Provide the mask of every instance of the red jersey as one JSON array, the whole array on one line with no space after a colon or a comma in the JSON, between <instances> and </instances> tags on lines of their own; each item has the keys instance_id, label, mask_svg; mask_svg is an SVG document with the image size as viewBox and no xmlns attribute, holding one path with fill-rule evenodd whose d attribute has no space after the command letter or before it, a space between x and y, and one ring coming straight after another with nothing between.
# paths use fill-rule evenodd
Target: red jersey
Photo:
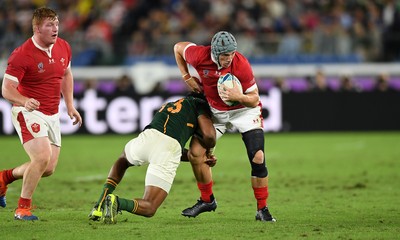
<instances>
[{"instance_id":1,"label":"red jersey","mask_svg":"<svg viewBox=\"0 0 400 240\"><path fill-rule=\"evenodd\" d=\"M252 91L257 87L253 72L249 62L241 53L237 52L236 53L232 62L229 68L223 68L219 69L216 63L211 59L211 46L205 46L189 45L185 50L184 55L186 62L195 68L199 75L203 86L204 93L211 107L222 111L243 108L245 107L242 105L229 106L225 104L219 96L217 88L217 83L220 76L229 73L235 75L241 83L244 93L248 90Z\"/></svg>"},{"instance_id":2,"label":"red jersey","mask_svg":"<svg viewBox=\"0 0 400 240\"><path fill-rule=\"evenodd\" d=\"M6 77L19 82L17 90L24 96L30 98L34 98L40 102L40 106L37 110L47 115L52 115L58 113L61 95L61 85L66 69L69 67L71 59L71 50L70 46L65 40L58 38L54 45L50 48L51 50L49 53L33 42L33 38L30 38L12 52L8 60L8 65L6 71Z\"/></svg>"}]
</instances>

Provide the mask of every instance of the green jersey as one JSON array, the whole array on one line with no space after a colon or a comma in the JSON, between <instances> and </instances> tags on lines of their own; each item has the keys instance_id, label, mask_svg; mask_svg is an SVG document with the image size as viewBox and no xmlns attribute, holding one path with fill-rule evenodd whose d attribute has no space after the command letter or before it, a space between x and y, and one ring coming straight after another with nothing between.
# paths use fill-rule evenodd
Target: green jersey
<instances>
[{"instance_id":1,"label":"green jersey","mask_svg":"<svg viewBox=\"0 0 400 240\"><path fill-rule=\"evenodd\" d=\"M152 122L145 128L151 128L156 129L161 132L177 140L183 148L189 139L196 131L198 127L197 119L200 115L205 114L210 115L209 107L207 102L203 99L191 96L187 96L189 97L182 98L174 102L169 102L163 105L158 112L154 115Z\"/></svg>"}]
</instances>

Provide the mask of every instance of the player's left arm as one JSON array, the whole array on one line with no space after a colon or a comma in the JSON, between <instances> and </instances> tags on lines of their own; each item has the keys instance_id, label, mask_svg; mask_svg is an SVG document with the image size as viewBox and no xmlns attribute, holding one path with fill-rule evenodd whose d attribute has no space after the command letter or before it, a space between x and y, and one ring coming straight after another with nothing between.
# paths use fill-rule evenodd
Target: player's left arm
<instances>
[{"instance_id":1,"label":"player's left arm","mask_svg":"<svg viewBox=\"0 0 400 240\"><path fill-rule=\"evenodd\" d=\"M82 125L82 119L78 111L75 109L73 101L74 101L73 94L73 85L74 87L73 80L73 75L71 69L71 67L68 67L65 72L61 87L61 91L66 105L69 117L74 120L73 124L75 125L77 124Z\"/></svg>"},{"instance_id":2,"label":"player's left arm","mask_svg":"<svg viewBox=\"0 0 400 240\"><path fill-rule=\"evenodd\" d=\"M259 102L259 94L257 86L255 85L249 92L249 90L244 93L237 91L237 95L234 96L237 96L232 98L235 98L231 100L236 101L237 101L241 104L247 107L251 107L252 108L258 106ZM235 81L234 84L236 84Z\"/></svg>"},{"instance_id":3,"label":"player's left arm","mask_svg":"<svg viewBox=\"0 0 400 240\"><path fill-rule=\"evenodd\" d=\"M233 101L238 102L244 106L252 108L257 106L259 102L259 94L258 89L256 84L249 88L244 92L243 92L236 82L237 81L233 81L233 88L226 88L221 90L220 95L223 100Z\"/></svg>"}]
</instances>

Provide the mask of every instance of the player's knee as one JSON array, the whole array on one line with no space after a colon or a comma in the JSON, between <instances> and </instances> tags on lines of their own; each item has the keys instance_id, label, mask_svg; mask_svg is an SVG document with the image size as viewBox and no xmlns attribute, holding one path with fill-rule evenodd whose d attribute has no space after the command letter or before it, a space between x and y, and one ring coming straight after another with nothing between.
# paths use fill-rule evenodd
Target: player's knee
<instances>
[{"instance_id":1,"label":"player's knee","mask_svg":"<svg viewBox=\"0 0 400 240\"><path fill-rule=\"evenodd\" d=\"M268 174L267 168L265 163L264 148L264 134L262 129L256 129L244 133L242 134L244 143L245 143L249 160L251 165L252 171L251 173L253 177L263 178L267 176Z\"/></svg>"},{"instance_id":2,"label":"player's knee","mask_svg":"<svg viewBox=\"0 0 400 240\"><path fill-rule=\"evenodd\" d=\"M52 168L50 169L46 169L42 176L42 177L46 177L50 176L54 174L55 170L56 169Z\"/></svg>"},{"instance_id":3,"label":"player's knee","mask_svg":"<svg viewBox=\"0 0 400 240\"><path fill-rule=\"evenodd\" d=\"M249 161L252 162L260 164L263 163L264 159L264 133L262 129L256 129L243 133L242 134L242 138L245 144L248 156Z\"/></svg>"},{"instance_id":4,"label":"player's knee","mask_svg":"<svg viewBox=\"0 0 400 240\"><path fill-rule=\"evenodd\" d=\"M258 164L262 164L264 161L264 152L262 150L258 150L255 154L252 160L252 162Z\"/></svg>"},{"instance_id":5,"label":"player's knee","mask_svg":"<svg viewBox=\"0 0 400 240\"><path fill-rule=\"evenodd\" d=\"M206 151L195 151L189 150L188 154L188 158L192 165L193 164L200 164L204 162L205 152Z\"/></svg>"},{"instance_id":6,"label":"player's knee","mask_svg":"<svg viewBox=\"0 0 400 240\"><path fill-rule=\"evenodd\" d=\"M36 169L43 172L42 175L42 177L47 177L52 175L55 171L55 169L50 167L48 164L40 163L35 165Z\"/></svg>"},{"instance_id":7,"label":"player's knee","mask_svg":"<svg viewBox=\"0 0 400 240\"><path fill-rule=\"evenodd\" d=\"M252 176L260 178L263 178L268 176L268 170L266 166L264 158L264 154L262 150L258 150L254 156L254 157L251 162L252 172Z\"/></svg>"},{"instance_id":8,"label":"player's knee","mask_svg":"<svg viewBox=\"0 0 400 240\"><path fill-rule=\"evenodd\" d=\"M31 163L30 163L32 167L34 167L37 171L45 173L48 167L50 162L50 158L45 156L41 156L34 159L31 159Z\"/></svg>"},{"instance_id":9,"label":"player's knee","mask_svg":"<svg viewBox=\"0 0 400 240\"><path fill-rule=\"evenodd\" d=\"M251 173L253 177L262 178L264 178L268 176L268 172L267 168L265 164L265 162L261 163L262 164L257 164L253 162L251 162L252 171Z\"/></svg>"},{"instance_id":10,"label":"player's knee","mask_svg":"<svg viewBox=\"0 0 400 240\"><path fill-rule=\"evenodd\" d=\"M206 150L200 143L196 138L192 138L189 149L187 155L188 159L191 163L193 165L201 164L204 163L204 159L206 154Z\"/></svg>"}]
</instances>

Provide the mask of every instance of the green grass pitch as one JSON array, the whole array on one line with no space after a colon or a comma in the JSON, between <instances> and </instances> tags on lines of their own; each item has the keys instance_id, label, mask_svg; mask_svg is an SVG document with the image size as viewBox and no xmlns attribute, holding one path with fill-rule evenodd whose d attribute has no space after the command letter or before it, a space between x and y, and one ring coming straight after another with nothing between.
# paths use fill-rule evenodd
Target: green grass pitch
<instances>
[{"instance_id":1,"label":"green grass pitch","mask_svg":"<svg viewBox=\"0 0 400 240\"><path fill-rule=\"evenodd\" d=\"M23 222L13 220L13 214L21 190L21 180L10 185L7 196L8 204L6 208L0 208L0 233L1 239L141 239L304 239L400 239L400 132L348 133L266 133L266 153L269 172L269 205L271 212L277 219L276 223L256 222L254 218L256 205L250 184L250 168L240 135L228 133L219 140L216 151L219 163L213 168L214 192L219 205L215 213L206 213L191 219L180 216L181 210L194 204L199 195L189 163L181 163L170 194L153 218L146 218L126 213L119 215L117 225L105 225L98 222L88 222L87 216L94 202L98 197L109 170L126 143L132 136L122 135L93 136L77 135L64 137L58 168L53 176L42 179L35 193L33 203L37 207L34 211L41 221ZM16 136L4 137L0 139L0 169L9 168L28 160ZM115 193L125 198L142 197L146 167L131 167Z\"/></svg>"}]
</instances>

